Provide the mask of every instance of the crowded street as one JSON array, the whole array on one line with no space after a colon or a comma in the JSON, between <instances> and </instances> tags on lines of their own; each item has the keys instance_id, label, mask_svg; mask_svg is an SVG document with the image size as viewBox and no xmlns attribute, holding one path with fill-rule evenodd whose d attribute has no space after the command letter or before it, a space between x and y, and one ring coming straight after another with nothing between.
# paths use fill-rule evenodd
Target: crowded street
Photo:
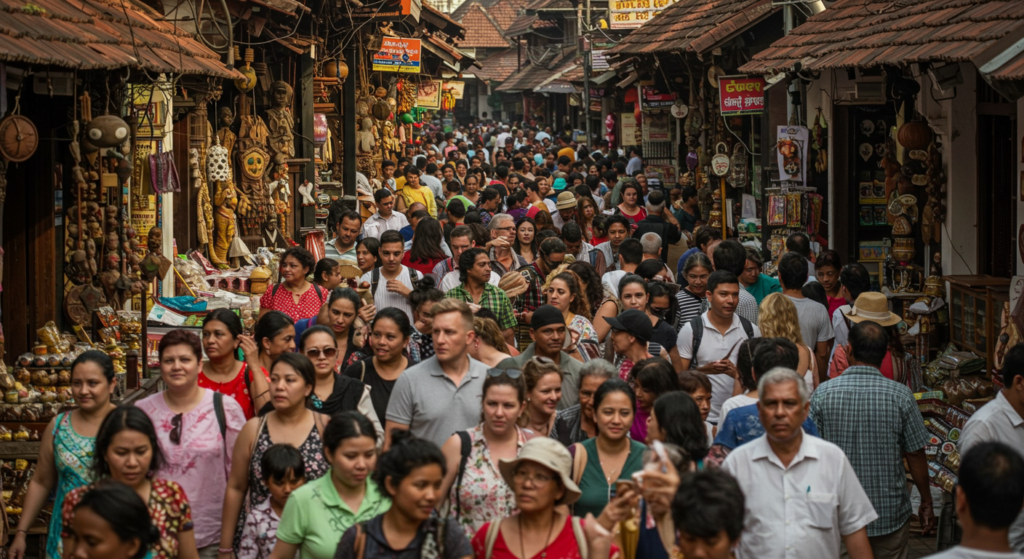
<instances>
[{"instance_id":1,"label":"crowded street","mask_svg":"<svg viewBox=\"0 0 1024 559\"><path fill-rule=\"evenodd\" d=\"M1024 559L1024 4L1018 0L793 0L32 0L6 0L0 11L0 559Z\"/></svg>"}]
</instances>

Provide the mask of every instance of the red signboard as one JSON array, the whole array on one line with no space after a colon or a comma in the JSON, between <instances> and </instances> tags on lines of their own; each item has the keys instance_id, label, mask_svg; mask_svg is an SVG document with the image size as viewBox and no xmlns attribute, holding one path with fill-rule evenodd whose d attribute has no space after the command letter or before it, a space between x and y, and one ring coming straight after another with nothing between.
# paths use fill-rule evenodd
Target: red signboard
<instances>
[{"instance_id":1,"label":"red signboard","mask_svg":"<svg viewBox=\"0 0 1024 559\"><path fill-rule=\"evenodd\" d=\"M739 78L719 77L720 107L722 115L756 114L764 111L764 98L765 80L761 78Z\"/></svg>"}]
</instances>

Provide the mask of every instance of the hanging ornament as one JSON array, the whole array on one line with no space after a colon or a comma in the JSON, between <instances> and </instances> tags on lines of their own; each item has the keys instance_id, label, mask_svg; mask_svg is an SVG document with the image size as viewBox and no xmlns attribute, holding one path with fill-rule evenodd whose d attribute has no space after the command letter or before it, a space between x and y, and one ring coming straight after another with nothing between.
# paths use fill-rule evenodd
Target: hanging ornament
<instances>
[{"instance_id":1,"label":"hanging ornament","mask_svg":"<svg viewBox=\"0 0 1024 559\"><path fill-rule=\"evenodd\" d=\"M224 146L220 145L218 141L207 150L207 173L209 182L228 181L230 174L228 151Z\"/></svg>"},{"instance_id":2,"label":"hanging ornament","mask_svg":"<svg viewBox=\"0 0 1024 559\"><path fill-rule=\"evenodd\" d=\"M859 147L858 153L862 159L866 162L870 159L874 152L874 148L871 144L864 142Z\"/></svg>"},{"instance_id":3,"label":"hanging ornament","mask_svg":"<svg viewBox=\"0 0 1024 559\"><path fill-rule=\"evenodd\" d=\"M255 71L252 67L252 63L254 59L254 50L248 47L245 52L245 66L238 69L245 77L236 79L234 82L239 91L246 93L253 90L257 83L257 76Z\"/></svg>"},{"instance_id":4,"label":"hanging ornament","mask_svg":"<svg viewBox=\"0 0 1024 559\"><path fill-rule=\"evenodd\" d=\"M118 117L113 115L104 115L92 119L86 126L85 131L87 137L92 144L100 148L111 148L123 144L129 133L129 128L125 121Z\"/></svg>"},{"instance_id":5,"label":"hanging ornament","mask_svg":"<svg viewBox=\"0 0 1024 559\"><path fill-rule=\"evenodd\" d=\"M414 122L414 119L412 115L408 113L403 113L400 117L402 123L405 124L410 124Z\"/></svg>"}]
</instances>

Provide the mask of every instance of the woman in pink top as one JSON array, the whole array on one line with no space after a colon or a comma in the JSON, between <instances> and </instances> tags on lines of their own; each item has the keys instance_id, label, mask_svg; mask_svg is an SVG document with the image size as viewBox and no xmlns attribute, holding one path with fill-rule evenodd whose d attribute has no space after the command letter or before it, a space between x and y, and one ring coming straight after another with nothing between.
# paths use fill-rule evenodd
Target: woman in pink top
<instances>
[{"instance_id":1,"label":"woman in pink top","mask_svg":"<svg viewBox=\"0 0 1024 559\"><path fill-rule=\"evenodd\" d=\"M198 386L202 349L198 335L182 330L173 330L160 339L159 350L161 377L167 389L135 403L153 422L165 460L158 477L176 482L182 487L191 504L196 543L200 557L216 557L220 538L222 506L231 465L231 453L238 435L246 420L244 412L235 399Z\"/></svg>"}]
</instances>

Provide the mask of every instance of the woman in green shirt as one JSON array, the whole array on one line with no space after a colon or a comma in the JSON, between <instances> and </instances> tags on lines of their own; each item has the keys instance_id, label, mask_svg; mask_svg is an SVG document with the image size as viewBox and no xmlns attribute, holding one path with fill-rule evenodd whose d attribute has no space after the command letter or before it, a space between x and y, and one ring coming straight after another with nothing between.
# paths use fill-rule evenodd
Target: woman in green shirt
<instances>
[{"instance_id":1,"label":"woman in green shirt","mask_svg":"<svg viewBox=\"0 0 1024 559\"><path fill-rule=\"evenodd\" d=\"M633 390L624 380L610 379L601 384L594 395L593 406L597 436L573 445L573 477L579 486L582 495L574 507L574 516L584 517L591 512L597 518L613 496L612 491L617 480L629 480L634 472L641 470L643 466L642 458L646 445L631 439L629 435L636 409L636 398Z\"/></svg>"},{"instance_id":2,"label":"woman in green shirt","mask_svg":"<svg viewBox=\"0 0 1024 559\"><path fill-rule=\"evenodd\" d=\"M381 492L370 476L377 464L376 435L373 424L363 415L354 411L346 411L333 416L323 432L324 455L331 467L327 475L304 485L291 494L284 509L276 534L277 541L270 559L294 559L298 550L300 559L332 559L336 553L339 536L356 523L366 521L387 511L391 505L390 499Z\"/></svg>"}]
</instances>

